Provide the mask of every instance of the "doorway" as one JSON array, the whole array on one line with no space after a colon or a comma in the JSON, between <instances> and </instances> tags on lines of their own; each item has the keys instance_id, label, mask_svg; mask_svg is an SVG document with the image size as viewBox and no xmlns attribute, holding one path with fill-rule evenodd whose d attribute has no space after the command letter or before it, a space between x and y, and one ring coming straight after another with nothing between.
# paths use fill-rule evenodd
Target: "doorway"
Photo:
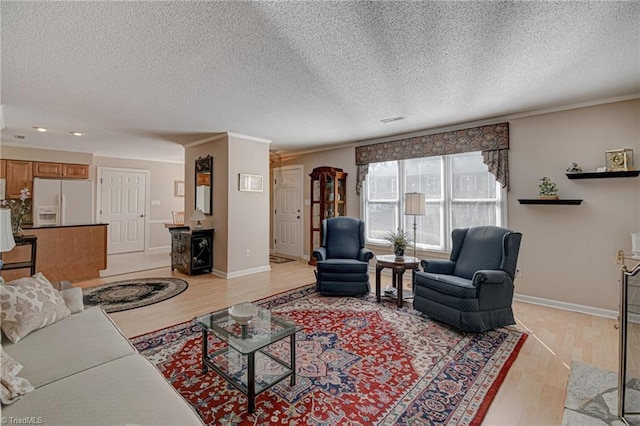
<instances>
[{"instance_id":1,"label":"doorway","mask_svg":"<svg viewBox=\"0 0 640 426\"><path fill-rule=\"evenodd\" d=\"M147 211L147 199L150 171L144 170L98 167L98 221L102 223L108 223L108 240L107 254L127 253L145 250L146 245Z\"/></svg>"},{"instance_id":2,"label":"doorway","mask_svg":"<svg viewBox=\"0 0 640 426\"><path fill-rule=\"evenodd\" d=\"M303 226L303 187L303 165L296 165L278 168L274 168L274 249L278 253L299 258L302 254L303 236L302 232Z\"/></svg>"}]
</instances>

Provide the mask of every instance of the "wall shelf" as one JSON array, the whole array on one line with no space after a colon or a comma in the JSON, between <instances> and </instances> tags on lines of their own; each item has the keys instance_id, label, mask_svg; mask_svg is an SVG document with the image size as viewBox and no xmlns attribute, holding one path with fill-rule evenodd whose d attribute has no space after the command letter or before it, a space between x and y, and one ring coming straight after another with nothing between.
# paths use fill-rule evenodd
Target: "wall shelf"
<instances>
[{"instance_id":1,"label":"wall shelf","mask_svg":"<svg viewBox=\"0 0 640 426\"><path fill-rule=\"evenodd\" d=\"M518 199L519 204L526 204L547 205L580 205L583 200L579 199L522 199Z\"/></svg>"},{"instance_id":2,"label":"wall shelf","mask_svg":"<svg viewBox=\"0 0 640 426\"><path fill-rule=\"evenodd\" d=\"M610 178L633 177L638 177L640 174L640 170L633 170L629 171L609 172L584 172L570 173L566 173L567 178L572 180L575 179L593 179Z\"/></svg>"}]
</instances>

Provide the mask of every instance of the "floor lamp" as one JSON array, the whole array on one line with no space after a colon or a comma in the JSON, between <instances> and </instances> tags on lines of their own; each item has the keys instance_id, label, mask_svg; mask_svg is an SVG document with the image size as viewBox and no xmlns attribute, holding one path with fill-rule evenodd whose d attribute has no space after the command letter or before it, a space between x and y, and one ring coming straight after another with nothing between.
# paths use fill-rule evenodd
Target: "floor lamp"
<instances>
[{"instance_id":1,"label":"floor lamp","mask_svg":"<svg viewBox=\"0 0 640 426\"><path fill-rule=\"evenodd\" d=\"M415 193L405 193L405 206L404 215L413 215L413 257L416 257L416 232L417 228L416 221L416 216L422 216L426 215L425 194L421 193L413 192Z\"/></svg>"},{"instance_id":2,"label":"floor lamp","mask_svg":"<svg viewBox=\"0 0 640 426\"><path fill-rule=\"evenodd\" d=\"M15 242L13 236L11 221L11 210L4 208L0 208L0 273L2 268L3 263L1 259L1 253L6 252L12 250L15 246ZM4 283L3 279L0 275L0 284Z\"/></svg>"}]
</instances>

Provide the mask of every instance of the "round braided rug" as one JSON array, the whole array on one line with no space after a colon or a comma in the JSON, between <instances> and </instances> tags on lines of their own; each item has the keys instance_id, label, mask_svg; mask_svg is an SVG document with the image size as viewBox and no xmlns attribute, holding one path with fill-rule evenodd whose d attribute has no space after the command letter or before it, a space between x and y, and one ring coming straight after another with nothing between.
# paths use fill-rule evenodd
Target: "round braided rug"
<instances>
[{"instance_id":1,"label":"round braided rug","mask_svg":"<svg viewBox=\"0 0 640 426\"><path fill-rule=\"evenodd\" d=\"M87 288L83 289L83 300L85 307L92 306L100 306L108 313L123 311L150 305L163 301L176 296L185 291L188 287L188 283L182 279L172 278L141 278L115 282Z\"/></svg>"}]
</instances>

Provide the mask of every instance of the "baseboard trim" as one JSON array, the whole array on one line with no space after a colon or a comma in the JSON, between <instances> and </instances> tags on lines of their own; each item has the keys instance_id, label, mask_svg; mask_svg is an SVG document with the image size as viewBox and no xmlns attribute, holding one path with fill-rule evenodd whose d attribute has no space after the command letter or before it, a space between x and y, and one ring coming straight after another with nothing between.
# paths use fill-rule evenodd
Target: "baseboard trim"
<instances>
[{"instance_id":1,"label":"baseboard trim","mask_svg":"<svg viewBox=\"0 0 640 426\"><path fill-rule=\"evenodd\" d=\"M513 299L516 301L564 310L613 319L618 319L618 311L605 309L572 303L559 301L531 296L519 294L516 293Z\"/></svg>"},{"instance_id":2,"label":"baseboard trim","mask_svg":"<svg viewBox=\"0 0 640 426\"><path fill-rule=\"evenodd\" d=\"M168 254L170 254L171 246L158 246L156 247L149 247L147 251L167 251Z\"/></svg>"},{"instance_id":3,"label":"baseboard trim","mask_svg":"<svg viewBox=\"0 0 640 426\"><path fill-rule=\"evenodd\" d=\"M212 269L212 270L211 274L218 277L225 279L226 279L226 273L222 271L216 269Z\"/></svg>"},{"instance_id":4,"label":"baseboard trim","mask_svg":"<svg viewBox=\"0 0 640 426\"><path fill-rule=\"evenodd\" d=\"M212 274L225 279L230 279L262 272L267 272L271 271L270 265L264 266L237 271L229 273L214 269L212 272Z\"/></svg>"}]
</instances>

